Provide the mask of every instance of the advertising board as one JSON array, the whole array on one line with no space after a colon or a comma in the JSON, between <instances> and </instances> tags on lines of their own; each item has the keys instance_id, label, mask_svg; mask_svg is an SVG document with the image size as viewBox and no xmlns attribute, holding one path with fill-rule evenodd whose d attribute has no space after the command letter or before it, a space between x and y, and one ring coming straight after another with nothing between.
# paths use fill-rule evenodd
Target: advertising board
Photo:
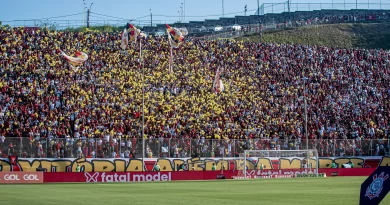
<instances>
[{"instance_id":1,"label":"advertising board","mask_svg":"<svg viewBox=\"0 0 390 205\"><path fill-rule=\"evenodd\" d=\"M43 183L43 172L0 172L0 184L36 184Z\"/></svg>"}]
</instances>

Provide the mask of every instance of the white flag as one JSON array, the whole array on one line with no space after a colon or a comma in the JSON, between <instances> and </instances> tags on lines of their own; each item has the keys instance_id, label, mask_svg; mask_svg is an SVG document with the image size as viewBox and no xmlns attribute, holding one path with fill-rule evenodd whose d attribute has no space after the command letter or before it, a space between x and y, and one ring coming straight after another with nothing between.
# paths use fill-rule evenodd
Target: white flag
<instances>
[{"instance_id":1,"label":"white flag","mask_svg":"<svg viewBox=\"0 0 390 205\"><path fill-rule=\"evenodd\" d=\"M220 78L220 92L223 92L224 90L224 86L222 80Z\"/></svg>"},{"instance_id":2,"label":"white flag","mask_svg":"<svg viewBox=\"0 0 390 205\"><path fill-rule=\"evenodd\" d=\"M125 50L128 44L128 33L126 29L127 28L125 28L122 34L122 38L120 47L124 50Z\"/></svg>"},{"instance_id":3,"label":"white flag","mask_svg":"<svg viewBox=\"0 0 390 205\"><path fill-rule=\"evenodd\" d=\"M83 52L78 51L74 54L78 57L73 57L68 55L62 51L60 50L61 55L63 55L67 61L68 61L71 66L71 67L76 68L80 66L88 59L88 55Z\"/></svg>"},{"instance_id":4,"label":"white flag","mask_svg":"<svg viewBox=\"0 0 390 205\"><path fill-rule=\"evenodd\" d=\"M220 73L219 68L216 73L213 85L213 90L215 93L219 93L223 91L224 90L224 86L221 79L220 78Z\"/></svg>"}]
</instances>

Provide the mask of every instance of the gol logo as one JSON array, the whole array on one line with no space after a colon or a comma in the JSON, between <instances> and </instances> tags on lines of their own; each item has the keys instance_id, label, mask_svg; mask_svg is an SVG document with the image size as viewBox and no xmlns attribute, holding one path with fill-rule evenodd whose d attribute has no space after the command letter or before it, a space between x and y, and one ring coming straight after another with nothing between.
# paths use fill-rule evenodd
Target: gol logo
<instances>
[{"instance_id":1,"label":"gol logo","mask_svg":"<svg viewBox=\"0 0 390 205\"><path fill-rule=\"evenodd\" d=\"M38 181L39 179L37 175L35 174L24 174L20 180L19 175L17 174L7 174L5 175L4 176L4 180L13 180L20 181L22 179L23 180L27 180L27 181L29 180Z\"/></svg>"},{"instance_id":2,"label":"gol logo","mask_svg":"<svg viewBox=\"0 0 390 205\"><path fill-rule=\"evenodd\" d=\"M0 172L0 183L17 184L39 183L43 183L43 173L39 172L32 173L20 172Z\"/></svg>"}]
</instances>

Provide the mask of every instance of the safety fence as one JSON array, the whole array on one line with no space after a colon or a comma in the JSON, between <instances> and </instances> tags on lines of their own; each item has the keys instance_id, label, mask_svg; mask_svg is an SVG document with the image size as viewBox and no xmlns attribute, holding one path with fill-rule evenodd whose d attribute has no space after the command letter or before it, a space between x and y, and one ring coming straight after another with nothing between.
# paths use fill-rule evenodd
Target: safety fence
<instances>
[{"instance_id":1,"label":"safety fence","mask_svg":"<svg viewBox=\"0 0 390 205\"><path fill-rule=\"evenodd\" d=\"M322 139L310 140L307 142L303 139L255 138L257 139L207 139L203 138L199 139L173 138L151 138L145 140L145 157L151 158L160 157L174 158L197 157L237 157L246 150L297 150L310 149L317 149L319 157L366 156L389 156L390 140L370 139ZM25 158L78 158L82 157L95 158L127 158L142 157L142 139L113 137L107 138L21 138L13 138L7 137L4 141L0 141L0 156L4 157L13 155ZM264 157L267 157L267 152L264 152Z\"/></svg>"}]
</instances>

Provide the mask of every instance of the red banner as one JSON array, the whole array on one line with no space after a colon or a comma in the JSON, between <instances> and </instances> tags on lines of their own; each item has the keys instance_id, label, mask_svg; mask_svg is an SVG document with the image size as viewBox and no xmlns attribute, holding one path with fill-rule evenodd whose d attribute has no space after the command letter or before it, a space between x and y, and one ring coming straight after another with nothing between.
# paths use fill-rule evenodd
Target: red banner
<instances>
[{"instance_id":1,"label":"red banner","mask_svg":"<svg viewBox=\"0 0 390 205\"><path fill-rule=\"evenodd\" d=\"M372 174L376 169L377 168L373 168L357 169L345 169L339 168L341 169L337 169L338 175L339 176L368 176Z\"/></svg>"},{"instance_id":2,"label":"red banner","mask_svg":"<svg viewBox=\"0 0 390 205\"><path fill-rule=\"evenodd\" d=\"M0 184L36 184L43 183L43 176L44 178L43 172L0 172Z\"/></svg>"},{"instance_id":3,"label":"red banner","mask_svg":"<svg viewBox=\"0 0 390 205\"><path fill-rule=\"evenodd\" d=\"M46 172L44 180L45 183L49 183L54 182L54 183L61 182L85 182L89 183L104 182L131 182L154 181L162 181L185 180L207 180L216 179L217 174L220 174L220 172L87 172L83 173L79 172L63 173L50 172ZM204 173L207 173L207 176L204 176Z\"/></svg>"},{"instance_id":4,"label":"red banner","mask_svg":"<svg viewBox=\"0 0 390 205\"><path fill-rule=\"evenodd\" d=\"M176 172L84 172L44 172L44 183L59 183L82 182L86 183L109 182L132 182L155 181L165 181L188 180L216 180L217 176L221 174L221 171L180 171ZM266 176L275 176L271 178L281 178L279 176L292 176L296 174L310 174L310 171L301 169L292 169L290 170L251 170L247 171L247 176L253 178L256 176L261 176L257 178L262 178ZM324 173L328 176L368 176L375 170L374 168L348 169L332 169L319 169L319 173ZM224 171L223 174L228 180L239 175L239 171Z\"/></svg>"}]
</instances>

